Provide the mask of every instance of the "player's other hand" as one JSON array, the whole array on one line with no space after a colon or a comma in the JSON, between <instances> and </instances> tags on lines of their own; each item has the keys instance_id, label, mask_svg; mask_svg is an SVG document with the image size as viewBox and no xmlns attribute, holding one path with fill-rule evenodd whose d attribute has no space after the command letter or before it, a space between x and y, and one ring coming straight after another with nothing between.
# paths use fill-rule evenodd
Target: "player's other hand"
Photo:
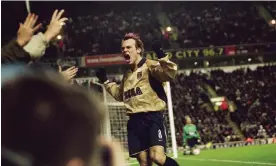
<instances>
[{"instance_id":1,"label":"player's other hand","mask_svg":"<svg viewBox=\"0 0 276 166\"><path fill-rule=\"evenodd\" d=\"M71 67L66 70L62 71L62 69L60 65L59 67L59 72L66 80L70 80L75 77L78 70L79 69L74 66Z\"/></svg>"},{"instance_id":2,"label":"player's other hand","mask_svg":"<svg viewBox=\"0 0 276 166\"><path fill-rule=\"evenodd\" d=\"M163 50L162 47L162 45L160 41L154 41L153 45L152 46L153 51L155 52L158 58L159 59L160 59L166 56L166 55Z\"/></svg>"},{"instance_id":3,"label":"player's other hand","mask_svg":"<svg viewBox=\"0 0 276 166\"><path fill-rule=\"evenodd\" d=\"M99 68L101 69L97 69L96 74L97 78L99 79L101 83L105 83L103 82L107 81L107 79L106 70L103 68Z\"/></svg>"},{"instance_id":4,"label":"player's other hand","mask_svg":"<svg viewBox=\"0 0 276 166\"><path fill-rule=\"evenodd\" d=\"M16 40L18 44L22 47L24 47L31 39L34 33L35 32L40 28L42 24L41 23L35 26L36 22L38 18L38 16L34 14L29 13L25 20L23 24L21 23L20 22L19 28L17 34L17 40Z\"/></svg>"},{"instance_id":5,"label":"player's other hand","mask_svg":"<svg viewBox=\"0 0 276 166\"><path fill-rule=\"evenodd\" d=\"M45 35L45 37L48 42L52 40L54 38L59 34L61 30L63 25L65 25L65 21L66 21L69 19L65 17L61 18L61 17L64 12L64 10L58 11L59 10L55 10L53 14L49 25L44 35Z\"/></svg>"}]
</instances>

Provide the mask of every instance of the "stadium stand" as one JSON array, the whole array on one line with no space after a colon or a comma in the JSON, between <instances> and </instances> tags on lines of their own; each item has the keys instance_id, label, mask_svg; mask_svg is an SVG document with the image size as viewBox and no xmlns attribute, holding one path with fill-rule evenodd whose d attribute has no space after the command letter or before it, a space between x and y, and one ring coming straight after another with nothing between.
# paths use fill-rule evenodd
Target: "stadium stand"
<instances>
[{"instance_id":1,"label":"stadium stand","mask_svg":"<svg viewBox=\"0 0 276 166\"><path fill-rule=\"evenodd\" d=\"M166 2L161 3L161 9L174 28L172 33L162 31L161 24L162 24L158 18L158 13L154 11L156 3L136 3L132 5L125 4L108 7L104 3L98 7L104 6L105 9L100 11L96 10L87 14L70 16L69 20L62 34L62 40L56 42L55 47L66 56L72 56L74 57L88 55L97 55L115 53L120 52L121 36L128 32L134 32L139 34L145 45L145 50L151 50L151 43L157 39L163 42L164 49L177 48L209 47L212 46L231 45L274 42L275 37L275 27L269 25L259 12L259 9L255 3L237 2L210 2L206 3L196 2L191 3L173 2L168 3ZM275 11L273 7L274 3L265 3L264 6L271 16L275 16ZM123 10L127 7L128 10Z\"/></svg>"}]
</instances>

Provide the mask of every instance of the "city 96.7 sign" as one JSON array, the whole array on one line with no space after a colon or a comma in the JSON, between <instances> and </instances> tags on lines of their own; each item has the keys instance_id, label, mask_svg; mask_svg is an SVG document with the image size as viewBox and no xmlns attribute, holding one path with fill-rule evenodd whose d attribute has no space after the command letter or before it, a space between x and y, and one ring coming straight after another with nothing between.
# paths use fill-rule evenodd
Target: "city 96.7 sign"
<instances>
[{"instance_id":1,"label":"city 96.7 sign","mask_svg":"<svg viewBox=\"0 0 276 166\"><path fill-rule=\"evenodd\" d=\"M217 47L215 48L193 48L189 49L173 50L165 50L165 52L169 57L171 59L180 59L202 57L208 57L221 56L225 55L225 48L223 47ZM157 57L155 53L153 52L145 52L144 54L147 58L152 59L157 59Z\"/></svg>"}]
</instances>

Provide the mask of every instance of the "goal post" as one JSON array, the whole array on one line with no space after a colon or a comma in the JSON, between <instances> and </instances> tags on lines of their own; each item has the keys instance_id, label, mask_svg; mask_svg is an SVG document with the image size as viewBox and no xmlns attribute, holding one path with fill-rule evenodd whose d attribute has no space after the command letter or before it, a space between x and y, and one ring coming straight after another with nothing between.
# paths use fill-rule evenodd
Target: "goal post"
<instances>
[{"instance_id":1,"label":"goal post","mask_svg":"<svg viewBox=\"0 0 276 166\"><path fill-rule=\"evenodd\" d=\"M169 123L171 134L171 142L172 146L173 158L177 158L178 156L177 150L176 135L175 129L174 116L173 111L172 100L171 91L170 82L166 82L165 90L167 94L167 103L169 118Z\"/></svg>"},{"instance_id":2,"label":"goal post","mask_svg":"<svg viewBox=\"0 0 276 166\"><path fill-rule=\"evenodd\" d=\"M90 86L94 84L100 87L102 92L103 98L103 102L107 110L105 114L105 118L104 123L102 126L102 134L108 139L114 138L122 144L125 149L128 149L127 140L127 122L129 118L126 114L126 107L125 107L123 102L119 102L114 99L105 89L103 85L97 82L95 78L84 78L80 79L76 79L76 80L81 82L86 81L88 81L87 87L89 90L93 87ZM164 89L167 95L167 111L164 111L166 125L167 133L167 152L173 154L173 158L178 158L177 149L176 136L173 110L171 92L170 84L171 83L167 82L164 85Z\"/></svg>"},{"instance_id":3,"label":"goal post","mask_svg":"<svg viewBox=\"0 0 276 166\"><path fill-rule=\"evenodd\" d=\"M110 122L109 111L106 111L105 113L104 122L102 128L102 133L105 133L103 134L109 141L112 137L111 136L111 127ZM107 93L103 85L103 84L98 83L94 81L93 80L93 84L100 86L102 88L103 96L103 102L106 110L110 110L108 109L108 105L107 96L106 98Z\"/></svg>"}]
</instances>

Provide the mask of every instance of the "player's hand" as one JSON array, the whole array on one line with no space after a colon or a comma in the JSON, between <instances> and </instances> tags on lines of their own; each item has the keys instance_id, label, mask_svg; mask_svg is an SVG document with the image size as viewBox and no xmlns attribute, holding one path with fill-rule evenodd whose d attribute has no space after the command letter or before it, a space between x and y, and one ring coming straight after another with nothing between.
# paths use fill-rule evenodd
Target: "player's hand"
<instances>
[{"instance_id":1,"label":"player's hand","mask_svg":"<svg viewBox=\"0 0 276 166\"><path fill-rule=\"evenodd\" d=\"M74 66L71 67L64 71L63 72L61 66L59 66L59 72L66 80L70 80L75 77L78 70L79 69Z\"/></svg>"},{"instance_id":2,"label":"player's hand","mask_svg":"<svg viewBox=\"0 0 276 166\"><path fill-rule=\"evenodd\" d=\"M107 81L107 79L106 70L103 68L101 68L97 70L96 73L97 78L99 79L101 83L105 83L103 82Z\"/></svg>"},{"instance_id":3,"label":"player's hand","mask_svg":"<svg viewBox=\"0 0 276 166\"><path fill-rule=\"evenodd\" d=\"M201 139L199 139L196 141L200 144L201 143Z\"/></svg>"},{"instance_id":4,"label":"player's hand","mask_svg":"<svg viewBox=\"0 0 276 166\"><path fill-rule=\"evenodd\" d=\"M42 24L41 23L35 26L36 22L38 18L38 16L34 14L29 13L25 20L23 24L21 23L19 24L19 28L17 34L17 40L16 40L18 44L22 47L24 47L31 39L34 33L35 32L40 28Z\"/></svg>"},{"instance_id":5,"label":"player's hand","mask_svg":"<svg viewBox=\"0 0 276 166\"><path fill-rule=\"evenodd\" d=\"M153 50L156 54L158 58L159 59L160 59L166 56L166 55L163 50L162 47L162 45L160 41L155 41L153 44L152 48Z\"/></svg>"},{"instance_id":6,"label":"player's hand","mask_svg":"<svg viewBox=\"0 0 276 166\"><path fill-rule=\"evenodd\" d=\"M48 42L52 40L54 38L59 34L61 30L63 25L65 25L65 21L66 21L69 19L65 17L61 18L61 17L64 12L64 10L58 11L59 10L55 10L53 14L49 25L45 33L44 34L45 37L47 41Z\"/></svg>"}]
</instances>

